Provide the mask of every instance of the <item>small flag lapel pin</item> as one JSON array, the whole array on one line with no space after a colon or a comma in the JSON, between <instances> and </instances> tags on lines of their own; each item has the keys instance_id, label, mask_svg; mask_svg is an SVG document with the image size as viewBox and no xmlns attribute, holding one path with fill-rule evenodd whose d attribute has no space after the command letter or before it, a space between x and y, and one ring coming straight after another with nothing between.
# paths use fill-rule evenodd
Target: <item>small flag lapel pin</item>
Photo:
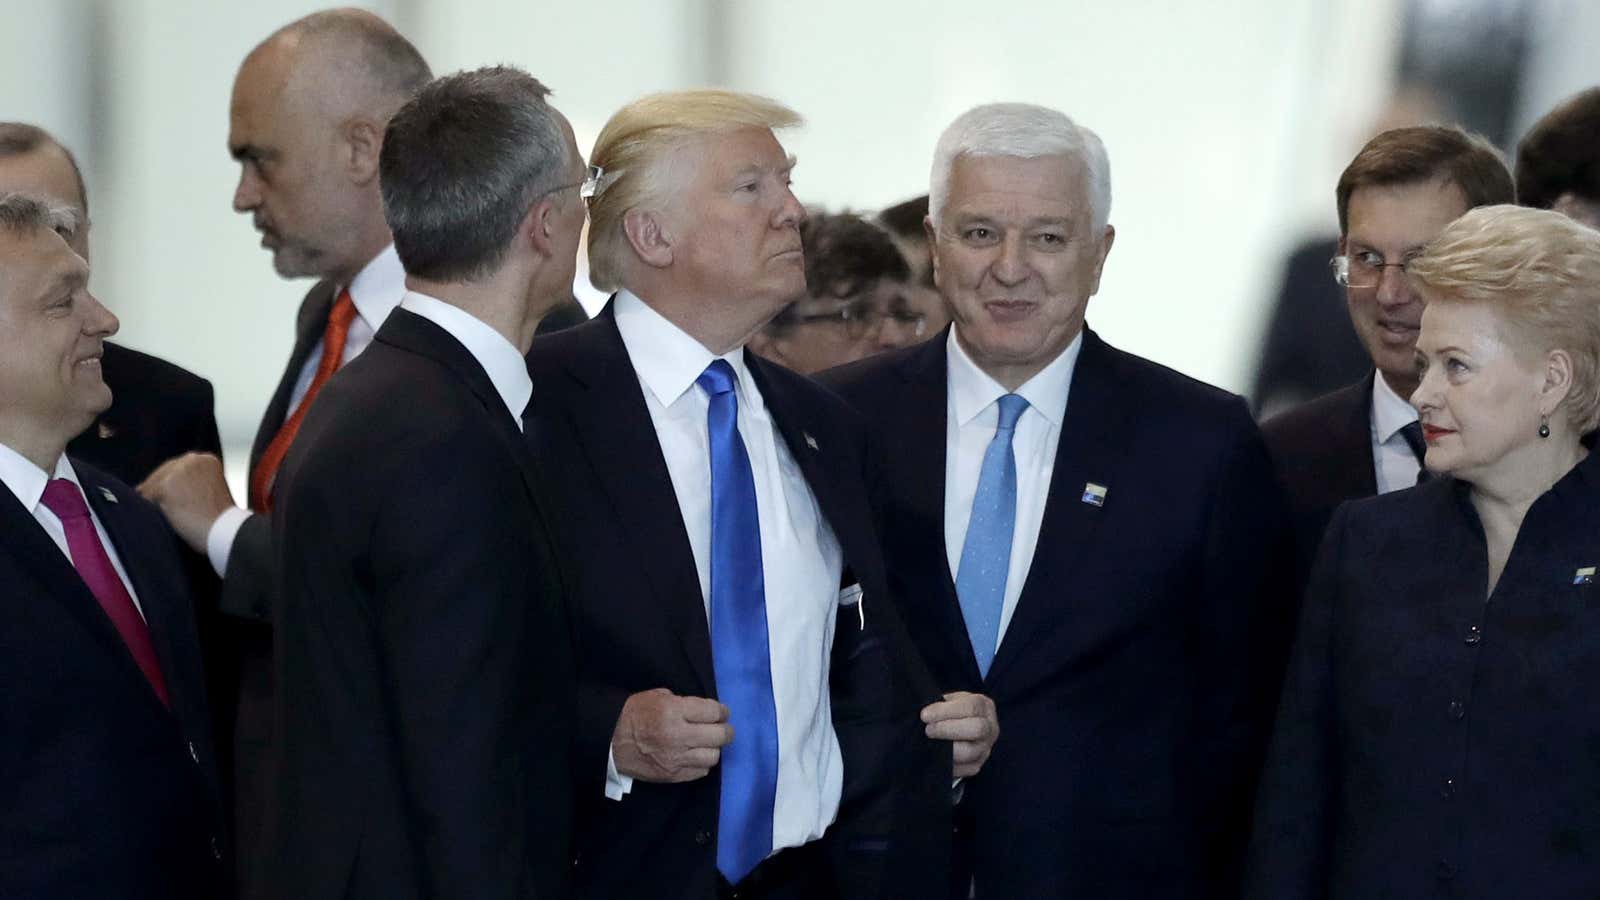
<instances>
[{"instance_id":1,"label":"small flag lapel pin","mask_svg":"<svg viewBox=\"0 0 1600 900\"><path fill-rule=\"evenodd\" d=\"M113 438L116 434L116 429L111 425L103 421L98 423L97 428L97 434L98 438L103 440Z\"/></svg>"},{"instance_id":2,"label":"small flag lapel pin","mask_svg":"<svg viewBox=\"0 0 1600 900\"><path fill-rule=\"evenodd\" d=\"M810 449L814 451L818 451L819 447L815 438L807 432L803 432L803 437L805 442Z\"/></svg>"},{"instance_id":3,"label":"small flag lapel pin","mask_svg":"<svg viewBox=\"0 0 1600 900\"><path fill-rule=\"evenodd\" d=\"M105 487L102 486L97 489L105 501L114 504L119 502L112 491Z\"/></svg>"},{"instance_id":4,"label":"small flag lapel pin","mask_svg":"<svg viewBox=\"0 0 1600 900\"><path fill-rule=\"evenodd\" d=\"M1597 570L1595 566L1587 566L1576 570L1572 583L1575 585L1587 585L1593 583Z\"/></svg>"},{"instance_id":5,"label":"small flag lapel pin","mask_svg":"<svg viewBox=\"0 0 1600 900\"><path fill-rule=\"evenodd\" d=\"M1082 503L1097 507L1103 507L1107 496L1108 490L1106 486L1089 482L1085 484L1081 499Z\"/></svg>"}]
</instances>

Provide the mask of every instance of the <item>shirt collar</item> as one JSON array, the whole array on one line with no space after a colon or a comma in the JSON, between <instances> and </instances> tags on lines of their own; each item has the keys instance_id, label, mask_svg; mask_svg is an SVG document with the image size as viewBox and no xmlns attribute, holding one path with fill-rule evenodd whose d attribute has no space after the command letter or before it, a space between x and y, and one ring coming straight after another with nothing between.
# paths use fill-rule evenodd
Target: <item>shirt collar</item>
<instances>
[{"instance_id":1,"label":"shirt collar","mask_svg":"<svg viewBox=\"0 0 1600 900\"><path fill-rule=\"evenodd\" d=\"M1397 394L1387 383L1381 372L1377 372L1374 377L1373 400L1373 427L1379 443L1386 443L1406 425L1419 419L1415 408Z\"/></svg>"},{"instance_id":2,"label":"shirt collar","mask_svg":"<svg viewBox=\"0 0 1600 900\"><path fill-rule=\"evenodd\" d=\"M1006 389L972 360L960 343L956 328L952 328L947 339L947 360L950 390L958 426L965 426L1006 393ZM1082 329L1059 355L1014 392L1027 400L1030 408L1042 415L1054 426L1061 426L1066 407L1072 378L1083 341Z\"/></svg>"},{"instance_id":3,"label":"shirt collar","mask_svg":"<svg viewBox=\"0 0 1600 900\"><path fill-rule=\"evenodd\" d=\"M400 303L406 292L405 283L405 273L394 245L390 244L358 273L348 287L357 312L361 319L375 331L382 325L389 315Z\"/></svg>"},{"instance_id":4,"label":"shirt collar","mask_svg":"<svg viewBox=\"0 0 1600 900\"><path fill-rule=\"evenodd\" d=\"M58 458L53 473L47 473L16 451L0 443L0 479L31 514L38 508L47 484L52 478L62 478L72 482L82 490L78 477L64 454Z\"/></svg>"},{"instance_id":5,"label":"shirt collar","mask_svg":"<svg viewBox=\"0 0 1600 900\"><path fill-rule=\"evenodd\" d=\"M524 357L510 341L493 328L460 308L424 294L407 291L400 306L435 323L463 345L483 369L520 428L523 414L532 396L532 385Z\"/></svg>"},{"instance_id":6,"label":"shirt collar","mask_svg":"<svg viewBox=\"0 0 1600 900\"><path fill-rule=\"evenodd\" d=\"M663 407L670 407L687 392L714 359L721 358L731 365L737 375L739 399L756 411L762 408L760 397L744 359L743 347L737 347L719 357L630 291L624 289L619 291L613 305L613 316L632 363L643 385Z\"/></svg>"}]
</instances>

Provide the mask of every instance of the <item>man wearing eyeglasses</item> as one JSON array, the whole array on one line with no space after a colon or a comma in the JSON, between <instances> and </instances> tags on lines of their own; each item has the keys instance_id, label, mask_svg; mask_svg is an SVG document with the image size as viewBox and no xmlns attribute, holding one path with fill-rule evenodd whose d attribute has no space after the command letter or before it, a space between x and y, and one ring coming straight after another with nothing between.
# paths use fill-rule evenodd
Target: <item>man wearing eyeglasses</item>
<instances>
[{"instance_id":1,"label":"man wearing eyeglasses","mask_svg":"<svg viewBox=\"0 0 1600 900\"><path fill-rule=\"evenodd\" d=\"M751 351L802 374L811 374L913 342L921 336L927 319L907 308L906 293L911 272L907 262L886 231L851 213L814 213L800 227L808 295L788 305L749 341Z\"/></svg>"},{"instance_id":2,"label":"man wearing eyeglasses","mask_svg":"<svg viewBox=\"0 0 1600 900\"><path fill-rule=\"evenodd\" d=\"M1354 384L1277 415L1263 425L1263 433L1290 498L1303 572L1307 569L1334 508L1346 500L1404 489L1427 477L1420 464L1425 448L1410 397L1418 382L1414 350L1424 303L1405 275L1405 264L1448 224L1475 206L1513 202L1512 178L1499 154L1486 140L1455 127L1423 126L1388 130L1367 143L1341 175L1335 194L1341 234L1337 254L1331 261L1332 275L1343 287L1355 331L1374 363L1374 372Z\"/></svg>"}]
</instances>

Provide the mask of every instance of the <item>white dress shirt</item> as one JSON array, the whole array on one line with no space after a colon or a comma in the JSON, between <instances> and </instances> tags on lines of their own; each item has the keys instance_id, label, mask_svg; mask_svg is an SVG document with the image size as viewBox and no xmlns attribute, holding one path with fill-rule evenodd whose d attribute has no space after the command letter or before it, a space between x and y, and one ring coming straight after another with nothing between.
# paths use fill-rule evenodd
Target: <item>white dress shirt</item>
<instances>
[{"instance_id":1,"label":"white dress shirt","mask_svg":"<svg viewBox=\"0 0 1600 900\"><path fill-rule=\"evenodd\" d=\"M1421 466L1401 433L1404 426L1419 419L1417 411L1388 385L1382 374L1375 376L1371 409L1371 440L1377 491L1382 494L1415 486Z\"/></svg>"},{"instance_id":2,"label":"white dress shirt","mask_svg":"<svg viewBox=\"0 0 1600 900\"><path fill-rule=\"evenodd\" d=\"M1017 500L1009 565L997 640L1001 644L1015 610L1034 556L1052 476L1073 373L1082 343L1082 331L1056 359L1014 391L1029 403L1017 422L1012 442L1017 474ZM947 558L953 579L957 577L985 453L997 430L999 410L997 402L1008 391L975 363L961 345L954 328L946 341L948 374L945 527Z\"/></svg>"},{"instance_id":3,"label":"white dress shirt","mask_svg":"<svg viewBox=\"0 0 1600 900\"><path fill-rule=\"evenodd\" d=\"M350 283L349 289L357 314L350 324L341 358L341 367L355 358L371 344L376 332L405 295L405 273L392 243L364 267ZM208 558L219 577L225 575L231 548L239 530L252 514L246 509L234 507L222 513L213 523L207 534L206 548ZM324 339L319 338L303 365L292 392L285 414L285 422L297 410L309 389L321 360Z\"/></svg>"},{"instance_id":4,"label":"white dress shirt","mask_svg":"<svg viewBox=\"0 0 1600 900\"><path fill-rule=\"evenodd\" d=\"M811 490L768 413L740 348L722 356L736 372L737 422L749 456L757 497L772 679L778 726L779 756L772 851L818 839L835 818L842 788L843 762L832 720L829 688L830 662L842 567L842 551ZM717 356L625 289L614 302L615 320L638 377L677 498L709 617L711 517L711 475L707 420L709 400L695 381ZM608 764L606 796L619 801L631 787L631 779L615 771L614 757Z\"/></svg>"},{"instance_id":5,"label":"white dress shirt","mask_svg":"<svg viewBox=\"0 0 1600 900\"><path fill-rule=\"evenodd\" d=\"M77 486L79 493L83 493L81 482L65 455L58 458L53 474L48 474L22 455L4 444L0 444L0 479L32 515L71 564L71 557L64 527L60 519L41 502L48 482L53 478L65 479ZM116 573L142 616L142 608L136 591L121 561L116 548L86 497L91 521Z\"/></svg>"},{"instance_id":6,"label":"white dress shirt","mask_svg":"<svg viewBox=\"0 0 1600 900\"><path fill-rule=\"evenodd\" d=\"M412 291L405 294L401 307L436 324L463 345L487 374L519 431L524 429L522 415L532 395L533 388L524 355L501 333L461 308L427 295Z\"/></svg>"}]
</instances>

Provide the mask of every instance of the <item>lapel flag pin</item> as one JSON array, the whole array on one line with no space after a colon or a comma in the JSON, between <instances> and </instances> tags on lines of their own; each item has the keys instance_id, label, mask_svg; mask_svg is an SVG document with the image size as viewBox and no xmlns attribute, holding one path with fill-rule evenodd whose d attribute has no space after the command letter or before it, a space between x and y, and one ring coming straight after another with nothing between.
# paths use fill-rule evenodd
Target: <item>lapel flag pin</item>
<instances>
[{"instance_id":1,"label":"lapel flag pin","mask_svg":"<svg viewBox=\"0 0 1600 900\"><path fill-rule=\"evenodd\" d=\"M1081 499L1082 503L1097 507L1103 507L1109 490L1103 485L1089 482L1085 484Z\"/></svg>"},{"instance_id":2,"label":"lapel flag pin","mask_svg":"<svg viewBox=\"0 0 1600 900\"><path fill-rule=\"evenodd\" d=\"M97 434L98 438L103 440L112 438L116 433L115 428L107 423L102 421L97 424Z\"/></svg>"},{"instance_id":3,"label":"lapel flag pin","mask_svg":"<svg viewBox=\"0 0 1600 900\"><path fill-rule=\"evenodd\" d=\"M108 488L102 486L97 489L106 502L115 504L119 502L116 497Z\"/></svg>"},{"instance_id":4,"label":"lapel flag pin","mask_svg":"<svg viewBox=\"0 0 1600 900\"><path fill-rule=\"evenodd\" d=\"M818 451L819 447L815 438L807 432L803 432L804 439L809 448L814 451Z\"/></svg>"},{"instance_id":5,"label":"lapel flag pin","mask_svg":"<svg viewBox=\"0 0 1600 900\"><path fill-rule=\"evenodd\" d=\"M1576 569L1572 584L1577 585L1585 585L1592 584L1597 570L1593 565Z\"/></svg>"}]
</instances>

